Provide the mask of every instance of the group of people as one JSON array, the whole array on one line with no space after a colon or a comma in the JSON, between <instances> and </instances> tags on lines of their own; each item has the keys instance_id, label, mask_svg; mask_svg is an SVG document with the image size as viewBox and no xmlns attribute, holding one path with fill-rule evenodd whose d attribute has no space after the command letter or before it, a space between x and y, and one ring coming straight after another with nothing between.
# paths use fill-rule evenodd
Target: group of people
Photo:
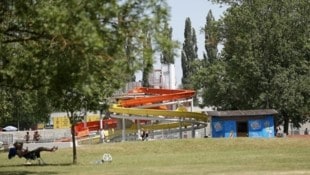
<instances>
[{"instance_id":1,"label":"group of people","mask_svg":"<svg viewBox=\"0 0 310 175\"><path fill-rule=\"evenodd\" d=\"M286 134L281 130L281 128L279 125L276 129L276 136L278 137L282 137ZM309 133L308 128L305 128L304 133L304 135L308 135Z\"/></svg>"},{"instance_id":2,"label":"group of people","mask_svg":"<svg viewBox=\"0 0 310 175\"><path fill-rule=\"evenodd\" d=\"M33 141L38 142L39 141L41 137L39 133L37 132L39 131L35 131L33 135ZM27 130L25 137L24 135L24 138L27 144L28 143L30 142L30 134Z\"/></svg>"},{"instance_id":3,"label":"group of people","mask_svg":"<svg viewBox=\"0 0 310 175\"><path fill-rule=\"evenodd\" d=\"M28 161L29 160L35 160L39 158L40 158L40 154L42 151L53 152L54 152L59 149L58 148L57 146L54 146L50 148L48 147L44 147L40 146L32 150L28 150L28 147L24 148L23 146L24 142L29 143L30 139L30 133L26 131L26 135L24 137L25 141L16 141L13 145L9 150L8 158L10 159L16 156L17 156L20 158L24 158ZM39 141L41 137L38 131L35 131L33 135L33 141L37 142L38 141ZM31 162L26 162L29 163Z\"/></svg>"}]
</instances>

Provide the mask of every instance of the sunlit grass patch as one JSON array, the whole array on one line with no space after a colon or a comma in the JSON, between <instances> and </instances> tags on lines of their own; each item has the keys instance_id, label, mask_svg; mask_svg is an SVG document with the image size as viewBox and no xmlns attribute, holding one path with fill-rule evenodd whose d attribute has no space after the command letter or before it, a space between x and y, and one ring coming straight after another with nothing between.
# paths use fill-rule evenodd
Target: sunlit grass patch
<instances>
[{"instance_id":1,"label":"sunlit grass patch","mask_svg":"<svg viewBox=\"0 0 310 175\"><path fill-rule=\"evenodd\" d=\"M207 139L160 140L155 141L139 142L129 142L111 143L96 145L82 145L77 148L78 164L72 166L72 148L61 149L54 153L43 152L41 156L47 164L42 166L36 165L24 166L25 160L17 158L10 160L7 159L7 153L0 153L0 174L35 174L41 175L50 174L70 174L74 175L79 174L93 175L102 174L109 175L146 174L146 175L171 174L248 174L310 174L310 139L277 138L273 139L253 139L247 138L225 139L215 139L209 138ZM111 163L98 163L104 153L110 153L114 159Z\"/></svg>"}]
</instances>

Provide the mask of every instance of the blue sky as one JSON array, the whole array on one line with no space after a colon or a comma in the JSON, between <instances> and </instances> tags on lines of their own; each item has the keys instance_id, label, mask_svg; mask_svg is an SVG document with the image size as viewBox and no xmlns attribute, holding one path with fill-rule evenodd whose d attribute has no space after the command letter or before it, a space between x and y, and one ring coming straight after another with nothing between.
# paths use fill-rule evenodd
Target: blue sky
<instances>
[{"instance_id":1,"label":"blue sky","mask_svg":"<svg viewBox=\"0 0 310 175\"><path fill-rule=\"evenodd\" d=\"M170 24L173 29L173 39L179 41L182 45L184 41L184 33L185 21L188 16L191 19L192 27L196 30L198 49L198 54L201 59L204 51L204 33L201 33L201 30L204 26L206 22L206 17L209 11L212 10L213 15L215 19L219 19L222 15L226 8L222 7L218 4L214 4L207 0L168 0L168 3L171 9L171 15ZM181 84L182 73L181 62L181 58L180 56L181 50L177 50L178 55L179 56L175 57L176 76L177 85Z\"/></svg>"},{"instance_id":2,"label":"blue sky","mask_svg":"<svg viewBox=\"0 0 310 175\"><path fill-rule=\"evenodd\" d=\"M184 34L185 20L188 16L191 20L192 24L192 26L195 30L197 35L197 39L199 48L198 53L201 57L204 50L204 35L205 34L201 33L201 30L204 26L206 22L206 17L210 9L216 19L219 19L225 9L226 8L219 6L221 5L211 3L207 0L169 0L167 1L171 9L171 16L170 25L172 26L173 30L173 39L177 40L181 43L183 43L184 39Z\"/></svg>"},{"instance_id":3,"label":"blue sky","mask_svg":"<svg viewBox=\"0 0 310 175\"><path fill-rule=\"evenodd\" d=\"M185 21L188 16L191 19L192 25L196 32L197 38L198 50L198 54L201 59L204 49L204 34L200 32L204 26L206 22L206 16L211 8L213 15L218 20L223 13L225 8L217 4L214 4L207 0L167 0L168 4L171 8L170 14L171 12L170 24L173 29L173 39L178 41L182 44L184 41L184 33ZM178 56L175 58L176 76L177 85L181 84L182 73L180 52L181 54L181 45L180 48L177 52ZM153 67L156 69L160 68L159 61L160 60L156 60L157 64ZM137 80L139 80L140 76L137 76Z\"/></svg>"}]
</instances>

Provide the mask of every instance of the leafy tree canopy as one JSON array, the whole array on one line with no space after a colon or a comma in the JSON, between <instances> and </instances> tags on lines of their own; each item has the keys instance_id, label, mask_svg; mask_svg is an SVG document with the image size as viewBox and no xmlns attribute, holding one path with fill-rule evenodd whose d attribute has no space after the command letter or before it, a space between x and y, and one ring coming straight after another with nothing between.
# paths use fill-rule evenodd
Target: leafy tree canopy
<instances>
[{"instance_id":1,"label":"leafy tree canopy","mask_svg":"<svg viewBox=\"0 0 310 175\"><path fill-rule=\"evenodd\" d=\"M119 1L115 0L95 0L91 1L69 0L27 0L23 1L0 1L0 47L1 51L0 56L1 76L0 83L2 92L12 88L16 90L42 92L41 96L46 96L50 105L58 109L68 112L72 127L79 119L77 111L86 110L98 110L100 102L107 98L124 83L132 78L132 74L138 69L141 69L144 59L143 55L144 51L143 42L148 37L153 38L155 48L161 48L163 41L161 34L168 16L167 5L164 0L152 0L148 1L138 0ZM13 102L8 96L0 102Z\"/></svg>"},{"instance_id":2,"label":"leafy tree canopy","mask_svg":"<svg viewBox=\"0 0 310 175\"><path fill-rule=\"evenodd\" d=\"M217 1L231 4L221 21L221 24L218 29L221 34L221 40L224 45L221 55L221 59L216 61L209 67L201 69L196 75L196 85L200 87L204 87L204 101L206 105L214 106L220 109L237 109L272 108L277 109L279 112L278 122L284 121L286 133L289 120L297 126L309 118L310 73L309 64L310 43L309 45L310 28L309 14L310 9L309 1L305 0L297 1L270 1L266 0L258 1L246 0L226 1Z\"/></svg>"}]
</instances>

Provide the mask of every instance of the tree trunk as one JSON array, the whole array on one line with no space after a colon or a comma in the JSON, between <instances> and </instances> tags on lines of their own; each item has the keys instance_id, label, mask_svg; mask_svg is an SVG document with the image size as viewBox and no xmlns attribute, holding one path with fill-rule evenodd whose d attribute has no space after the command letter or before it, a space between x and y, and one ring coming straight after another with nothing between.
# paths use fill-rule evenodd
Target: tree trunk
<instances>
[{"instance_id":1,"label":"tree trunk","mask_svg":"<svg viewBox=\"0 0 310 175\"><path fill-rule=\"evenodd\" d=\"M285 132L287 136L288 134L289 122L289 118L285 113L283 117L284 117L284 134Z\"/></svg>"},{"instance_id":2,"label":"tree trunk","mask_svg":"<svg viewBox=\"0 0 310 175\"><path fill-rule=\"evenodd\" d=\"M73 124L71 124L71 130L72 138L73 152L73 164L77 164L77 155L76 146L75 131L75 125Z\"/></svg>"}]
</instances>

